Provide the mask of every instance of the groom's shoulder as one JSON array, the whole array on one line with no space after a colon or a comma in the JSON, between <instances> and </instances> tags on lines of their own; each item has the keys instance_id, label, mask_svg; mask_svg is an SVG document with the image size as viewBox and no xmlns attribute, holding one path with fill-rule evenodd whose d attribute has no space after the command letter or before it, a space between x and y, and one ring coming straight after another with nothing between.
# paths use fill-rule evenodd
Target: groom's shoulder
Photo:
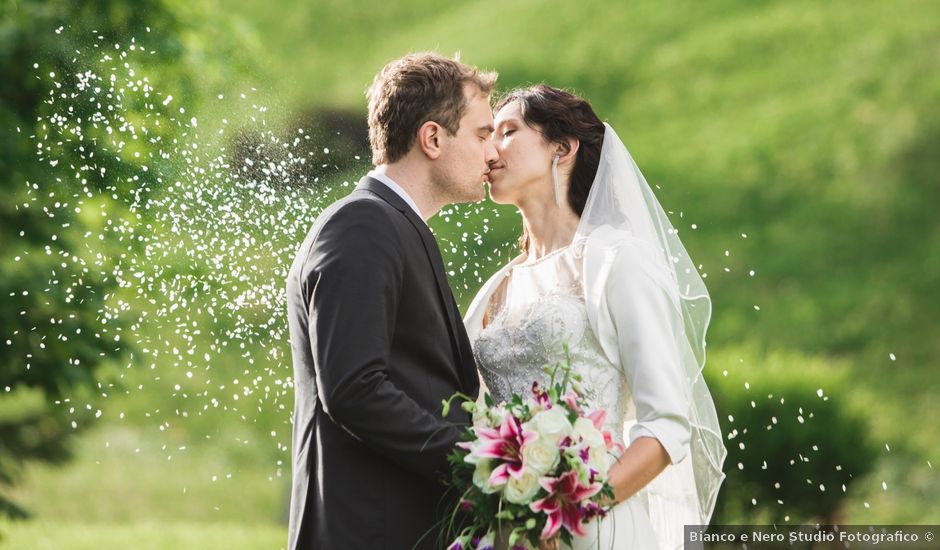
<instances>
[{"instance_id":1,"label":"groom's shoulder","mask_svg":"<svg viewBox=\"0 0 940 550\"><path fill-rule=\"evenodd\" d=\"M395 208L376 195L367 191L357 189L329 206L317 217L316 225L342 223L380 222L388 223L393 219L391 215L397 212Z\"/></svg>"},{"instance_id":2,"label":"groom's shoulder","mask_svg":"<svg viewBox=\"0 0 940 550\"><path fill-rule=\"evenodd\" d=\"M395 208L376 195L364 190L354 190L352 193L330 205L318 215L311 229L311 235L315 241L321 241L328 236L342 237L348 241L357 235L376 240L387 240L396 234L395 226L402 217Z\"/></svg>"}]
</instances>

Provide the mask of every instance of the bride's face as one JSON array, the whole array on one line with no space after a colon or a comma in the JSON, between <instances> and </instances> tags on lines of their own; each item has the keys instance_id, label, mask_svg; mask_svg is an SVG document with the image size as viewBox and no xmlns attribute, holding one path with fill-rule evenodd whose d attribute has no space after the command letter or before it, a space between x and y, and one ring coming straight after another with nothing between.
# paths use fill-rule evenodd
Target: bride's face
<instances>
[{"instance_id":1,"label":"bride's face","mask_svg":"<svg viewBox=\"0 0 940 550\"><path fill-rule=\"evenodd\" d=\"M551 164L555 149L538 130L527 125L522 117L519 101L512 101L499 110L494 119L495 129L493 140L499 156L498 160L490 166L488 177L491 198L495 203L519 205L521 201L542 200L553 201L551 178Z\"/></svg>"}]
</instances>

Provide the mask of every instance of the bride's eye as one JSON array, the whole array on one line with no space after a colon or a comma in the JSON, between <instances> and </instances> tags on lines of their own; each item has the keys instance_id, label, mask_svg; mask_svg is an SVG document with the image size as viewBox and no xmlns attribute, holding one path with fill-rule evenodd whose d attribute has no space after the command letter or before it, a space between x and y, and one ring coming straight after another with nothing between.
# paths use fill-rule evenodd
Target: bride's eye
<instances>
[{"instance_id":1,"label":"bride's eye","mask_svg":"<svg viewBox=\"0 0 940 550\"><path fill-rule=\"evenodd\" d=\"M513 129L508 129L503 132L503 137L506 137L515 132L515 130Z\"/></svg>"}]
</instances>

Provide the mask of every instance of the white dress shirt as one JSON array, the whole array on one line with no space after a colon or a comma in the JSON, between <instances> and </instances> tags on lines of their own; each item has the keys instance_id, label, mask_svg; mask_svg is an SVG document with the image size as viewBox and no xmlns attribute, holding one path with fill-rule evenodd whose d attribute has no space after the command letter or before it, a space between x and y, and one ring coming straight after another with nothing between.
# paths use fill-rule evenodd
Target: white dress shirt
<instances>
[{"instance_id":1,"label":"white dress shirt","mask_svg":"<svg viewBox=\"0 0 940 550\"><path fill-rule=\"evenodd\" d=\"M422 214L414 201L406 191L389 177L375 170L371 170L367 175L383 183L399 196L411 207L421 220L426 222Z\"/></svg>"}]
</instances>

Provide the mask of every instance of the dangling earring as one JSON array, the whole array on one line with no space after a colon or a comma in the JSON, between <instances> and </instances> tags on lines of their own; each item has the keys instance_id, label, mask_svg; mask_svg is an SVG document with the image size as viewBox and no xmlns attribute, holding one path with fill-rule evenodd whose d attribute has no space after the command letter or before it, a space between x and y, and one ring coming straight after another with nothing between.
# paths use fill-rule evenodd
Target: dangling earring
<instances>
[{"instance_id":1,"label":"dangling earring","mask_svg":"<svg viewBox=\"0 0 940 550\"><path fill-rule=\"evenodd\" d=\"M563 207L562 199L560 189L560 182L557 171L557 167L560 157L559 155L555 155L553 159L551 170L553 184L553 188L554 196L556 204L559 208Z\"/></svg>"}]
</instances>

